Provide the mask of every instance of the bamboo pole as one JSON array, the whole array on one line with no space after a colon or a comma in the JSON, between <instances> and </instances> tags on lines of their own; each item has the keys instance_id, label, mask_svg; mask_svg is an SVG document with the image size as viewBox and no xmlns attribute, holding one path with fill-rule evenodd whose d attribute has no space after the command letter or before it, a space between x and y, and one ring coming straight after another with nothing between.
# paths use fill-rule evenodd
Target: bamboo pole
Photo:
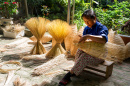
<instances>
[{"instance_id":1,"label":"bamboo pole","mask_svg":"<svg viewBox=\"0 0 130 86\"><path fill-rule=\"evenodd\" d=\"M74 17L75 5L75 0L73 0L73 8L72 19L72 25L73 23Z\"/></svg>"},{"instance_id":2,"label":"bamboo pole","mask_svg":"<svg viewBox=\"0 0 130 86\"><path fill-rule=\"evenodd\" d=\"M67 18L67 22L69 25L70 21L70 0L68 0L68 9Z\"/></svg>"},{"instance_id":3,"label":"bamboo pole","mask_svg":"<svg viewBox=\"0 0 130 86\"><path fill-rule=\"evenodd\" d=\"M27 0L24 0L25 4L25 9L27 18L29 16L28 13L28 11Z\"/></svg>"}]
</instances>

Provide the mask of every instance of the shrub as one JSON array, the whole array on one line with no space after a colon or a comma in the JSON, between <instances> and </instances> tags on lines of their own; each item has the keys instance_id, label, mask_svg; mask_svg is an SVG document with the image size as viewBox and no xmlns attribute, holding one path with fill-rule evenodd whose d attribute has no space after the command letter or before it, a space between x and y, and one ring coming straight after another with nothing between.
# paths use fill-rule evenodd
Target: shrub
<instances>
[{"instance_id":1,"label":"shrub","mask_svg":"<svg viewBox=\"0 0 130 86\"><path fill-rule=\"evenodd\" d=\"M108 27L108 29L112 28L113 29L120 33L122 33L124 32L121 32L121 28L124 24L124 23L130 19L129 12L130 14L130 5L128 1L124 1L122 2L118 3L120 2L115 2L115 4L113 5L108 5L109 8L108 9L96 8L94 9L96 13L97 17L100 21L100 22Z\"/></svg>"},{"instance_id":2,"label":"shrub","mask_svg":"<svg viewBox=\"0 0 130 86\"><path fill-rule=\"evenodd\" d=\"M15 12L15 15L18 11L17 10L17 5L15 1L16 0L4 0L0 1L0 14L2 14L2 17L8 18L12 17Z\"/></svg>"}]
</instances>

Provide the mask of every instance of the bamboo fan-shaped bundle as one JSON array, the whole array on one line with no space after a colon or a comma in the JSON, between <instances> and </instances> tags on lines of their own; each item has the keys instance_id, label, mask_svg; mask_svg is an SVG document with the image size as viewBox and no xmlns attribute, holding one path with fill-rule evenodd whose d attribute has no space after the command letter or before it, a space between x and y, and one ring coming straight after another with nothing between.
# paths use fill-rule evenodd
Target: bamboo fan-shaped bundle
<instances>
[{"instance_id":1,"label":"bamboo fan-shaped bundle","mask_svg":"<svg viewBox=\"0 0 130 86\"><path fill-rule=\"evenodd\" d=\"M77 25L76 24L74 25L69 25L71 26L71 30L70 35L69 33L65 39L64 38L65 48L67 53L72 50L70 49L73 47L74 49L73 39L74 37L77 33Z\"/></svg>"},{"instance_id":2,"label":"bamboo fan-shaped bundle","mask_svg":"<svg viewBox=\"0 0 130 86\"><path fill-rule=\"evenodd\" d=\"M25 25L32 33L36 38L37 40L37 42L33 48L31 52L31 54L42 54L46 53L46 51L42 44L40 40L41 40L43 36L46 31L46 26L49 21L50 20L40 17L36 18L35 16L34 18L32 18L26 21Z\"/></svg>"},{"instance_id":3,"label":"bamboo fan-shaped bundle","mask_svg":"<svg viewBox=\"0 0 130 86\"><path fill-rule=\"evenodd\" d=\"M54 39L55 39L56 43L46 55L47 58L51 58L59 55L65 53L65 51L63 47L62 48L61 43L66 36L68 35L71 30L71 28L67 22L57 19L55 20L54 20L50 23L47 25L48 32L51 34Z\"/></svg>"}]
</instances>

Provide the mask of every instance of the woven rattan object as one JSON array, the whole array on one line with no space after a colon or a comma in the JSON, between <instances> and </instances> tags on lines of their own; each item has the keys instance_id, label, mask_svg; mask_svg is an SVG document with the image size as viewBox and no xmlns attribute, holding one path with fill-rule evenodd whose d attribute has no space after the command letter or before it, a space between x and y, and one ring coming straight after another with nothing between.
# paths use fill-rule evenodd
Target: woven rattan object
<instances>
[{"instance_id":1,"label":"woven rattan object","mask_svg":"<svg viewBox=\"0 0 130 86\"><path fill-rule=\"evenodd\" d=\"M84 28L85 27L81 26L77 34L78 35L82 36L83 34Z\"/></svg>"},{"instance_id":2,"label":"woven rattan object","mask_svg":"<svg viewBox=\"0 0 130 86\"><path fill-rule=\"evenodd\" d=\"M115 34L115 35L113 35L113 39L114 39L112 42L114 43L111 43L111 41L106 43L105 44L101 43L94 42L90 41L86 41L85 43L78 43L78 39L79 39L78 37L77 40L75 42L76 46L77 46L82 50L92 56L103 59L108 60L114 61L117 62L122 62L124 60L126 51L125 50L125 46L117 44L115 41L115 39L114 36L116 35L115 33L112 34ZM117 38L116 38L117 40L119 39Z\"/></svg>"},{"instance_id":3,"label":"woven rattan object","mask_svg":"<svg viewBox=\"0 0 130 86\"><path fill-rule=\"evenodd\" d=\"M49 21L49 20L46 19L41 17L35 18L36 17L32 18L26 21L25 25L32 33L36 38L37 40L37 42L31 52L31 54L42 54L46 53L46 51L41 42L41 40L43 36L46 31L46 26Z\"/></svg>"},{"instance_id":4,"label":"woven rattan object","mask_svg":"<svg viewBox=\"0 0 130 86\"><path fill-rule=\"evenodd\" d=\"M129 58L130 56L130 43L129 41L126 45L126 52L125 59Z\"/></svg>"},{"instance_id":5,"label":"woven rattan object","mask_svg":"<svg viewBox=\"0 0 130 86\"><path fill-rule=\"evenodd\" d=\"M53 20L52 22L47 25L47 29L51 36L53 37L56 42L56 43L49 51L46 55L47 58L52 58L64 53L65 53L65 51L63 47L62 48L61 43L66 36L70 33L71 29L71 28L67 22L57 19L58 20Z\"/></svg>"},{"instance_id":6,"label":"woven rattan object","mask_svg":"<svg viewBox=\"0 0 130 86\"><path fill-rule=\"evenodd\" d=\"M108 42L113 43L118 45L125 46L125 44L121 37L116 33L118 32L116 32L111 29L109 31L108 38Z\"/></svg>"},{"instance_id":7,"label":"woven rattan object","mask_svg":"<svg viewBox=\"0 0 130 86\"><path fill-rule=\"evenodd\" d=\"M71 25L71 29L72 29L70 33L64 40L66 51L67 52L71 51L72 49L72 47L73 49L75 45L73 44L73 40L75 36L77 33L77 25L75 24L76 25Z\"/></svg>"}]
</instances>

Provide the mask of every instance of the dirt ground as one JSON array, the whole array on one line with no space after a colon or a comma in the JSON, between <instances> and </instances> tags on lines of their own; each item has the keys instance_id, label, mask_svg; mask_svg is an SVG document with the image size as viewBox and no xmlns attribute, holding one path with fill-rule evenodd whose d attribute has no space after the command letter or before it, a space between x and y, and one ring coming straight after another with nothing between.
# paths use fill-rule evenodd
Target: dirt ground
<instances>
[{"instance_id":1,"label":"dirt ground","mask_svg":"<svg viewBox=\"0 0 130 86\"><path fill-rule=\"evenodd\" d=\"M59 55L58 59L61 59L56 61L49 60L45 58L45 54L41 55L30 55L30 52L34 45L33 44L29 44L30 41L28 37L21 37L16 39L4 38L2 34L0 36L0 56L1 62L4 62L12 60L20 62L22 65L23 66L19 69L14 71L13 75L14 74L9 82L6 86L14 86L13 83L18 77L23 85L20 86L57 86L59 81L60 81L65 74L71 69L74 64L74 63L73 59L66 59L64 54ZM111 77L106 80L100 77L84 72L80 73L82 74L76 77L72 77L72 82L67 85L68 86L130 86L130 58L128 59L127 59L121 64L114 64L113 72ZM34 67L35 68L41 65L47 66L44 68L49 68L44 70L43 69L39 72L43 72L41 75L37 76L32 75L34 71ZM4 86L5 83L7 79L8 74L6 74L0 73L0 86ZM50 50L52 45L51 42L47 42L49 43L43 44L43 45L48 52ZM26 56L26 57L31 56L38 58L36 59L24 59L22 58ZM7 66L11 66L12 68L16 68L13 66L9 65ZM55 62L57 63L54 64L54 61ZM52 64L50 64L51 62ZM52 65L53 63L54 65ZM50 65L47 65L48 64Z\"/></svg>"}]
</instances>

